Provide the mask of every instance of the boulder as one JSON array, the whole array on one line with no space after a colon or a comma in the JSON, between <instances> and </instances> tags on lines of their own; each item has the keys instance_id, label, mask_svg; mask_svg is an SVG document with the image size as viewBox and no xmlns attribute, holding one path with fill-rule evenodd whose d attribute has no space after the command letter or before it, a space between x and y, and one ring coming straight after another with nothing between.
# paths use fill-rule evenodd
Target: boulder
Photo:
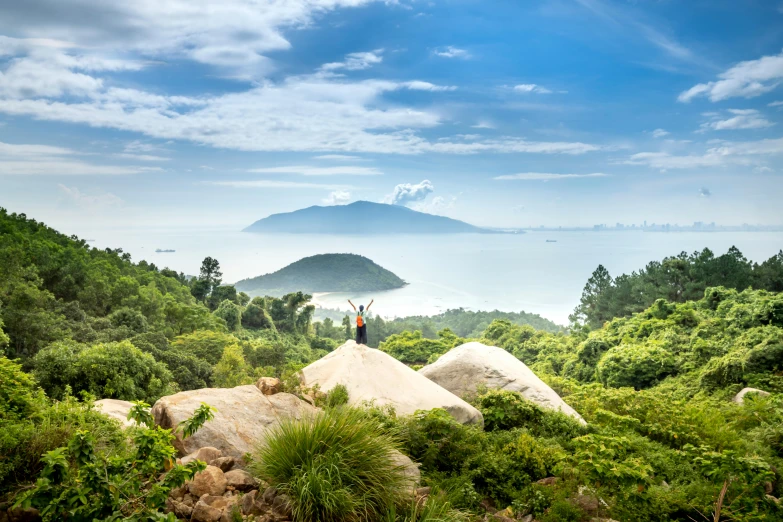
<instances>
[{"instance_id":1,"label":"boulder","mask_svg":"<svg viewBox=\"0 0 783 522\"><path fill-rule=\"evenodd\" d=\"M206 469L196 474L189 483L188 487L191 494L198 498L204 495L220 496L226 491L227 481L224 474L219 468L213 466L207 466Z\"/></svg>"},{"instance_id":2,"label":"boulder","mask_svg":"<svg viewBox=\"0 0 783 522\"><path fill-rule=\"evenodd\" d=\"M282 384L280 379L272 377L261 377L256 383L256 387L265 395L273 395L278 393L282 391Z\"/></svg>"},{"instance_id":3,"label":"boulder","mask_svg":"<svg viewBox=\"0 0 783 522\"><path fill-rule=\"evenodd\" d=\"M262 496L257 490L252 490L243 496L241 500L241 510L244 515L261 515L265 513L269 510L269 506L264 503Z\"/></svg>"},{"instance_id":4,"label":"boulder","mask_svg":"<svg viewBox=\"0 0 783 522\"><path fill-rule=\"evenodd\" d=\"M770 395L770 393L766 391L754 388L746 387L736 394L732 401L733 402L739 404L744 404L744 397L748 394L756 394L761 397L766 397Z\"/></svg>"},{"instance_id":5,"label":"boulder","mask_svg":"<svg viewBox=\"0 0 783 522\"><path fill-rule=\"evenodd\" d=\"M541 407L560 411L575 418L582 424L586 424L580 415L562 400L560 396L539 378L526 365L504 349L475 342L470 342L457 347L444 354L434 363L420 369L419 373L456 395L461 397L476 395L479 385L491 389L498 389L518 392L525 398Z\"/></svg>"},{"instance_id":6,"label":"boulder","mask_svg":"<svg viewBox=\"0 0 783 522\"><path fill-rule=\"evenodd\" d=\"M340 347L302 370L303 385L309 389L317 385L321 391L327 392L339 384L345 385L349 395L349 404L355 405L371 401L380 406L388 405L393 406L398 414L405 415L413 414L416 410L428 410L442 407L461 423L483 424L483 419L479 411L466 402L382 351L357 344L353 341L348 341Z\"/></svg>"},{"instance_id":7,"label":"boulder","mask_svg":"<svg viewBox=\"0 0 783 522\"><path fill-rule=\"evenodd\" d=\"M268 428L278 423L281 418L292 417L299 419L304 415L315 413L315 409L292 394L282 393L266 396L254 384L231 388L220 389L215 388L186 391L159 399L152 408L152 414L156 423L164 428L174 428L181 422L190 417L202 402L216 408L214 419L208 422L189 438L182 440L182 433L177 433L173 445L183 456L207 446L214 447L221 451L223 456L231 456L238 458L251 451L256 443L263 437Z\"/></svg>"},{"instance_id":8,"label":"boulder","mask_svg":"<svg viewBox=\"0 0 783 522\"><path fill-rule=\"evenodd\" d=\"M191 521L196 522L218 522L223 514L223 510L228 506L228 502L223 496L216 496L206 495L198 500L192 511Z\"/></svg>"},{"instance_id":9,"label":"boulder","mask_svg":"<svg viewBox=\"0 0 783 522\"><path fill-rule=\"evenodd\" d=\"M127 418L129 412L134 405L132 402L113 399L102 399L94 402L94 405L97 410L111 418L118 420L125 428L129 427L136 426L136 422Z\"/></svg>"},{"instance_id":10,"label":"boulder","mask_svg":"<svg viewBox=\"0 0 783 522\"><path fill-rule=\"evenodd\" d=\"M398 451L394 451L394 463L403 470L405 476L410 482L411 489L415 489L419 486L421 479L421 475L418 464L414 463L409 457Z\"/></svg>"},{"instance_id":11,"label":"boulder","mask_svg":"<svg viewBox=\"0 0 783 522\"><path fill-rule=\"evenodd\" d=\"M236 491L248 491L252 490L258 486L258 483L254 477L244 470L237 469L225 473L225 477L227 482L227 486L233 487Z\"/></svg>"},{"instance_id":12,"label":"boulder","mask_svg":"<svg viewBox=\"0 0 783 522\"><path fill-rule=\"evenodd\" d=\"M221 469L222 471L227 472L234 468L236 464L236 459L233 457L219 457L208 463Z\"/></svg>"}]
</instances>

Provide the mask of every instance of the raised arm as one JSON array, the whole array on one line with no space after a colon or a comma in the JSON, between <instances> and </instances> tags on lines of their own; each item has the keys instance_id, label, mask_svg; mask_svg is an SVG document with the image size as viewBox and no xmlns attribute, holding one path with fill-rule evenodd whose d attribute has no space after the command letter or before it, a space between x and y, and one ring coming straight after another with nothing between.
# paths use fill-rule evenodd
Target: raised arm
<instances>
[{"instance_id":1,"label":"raised arm","mask_svg":"<svg viewBox=\"0 0 783 522\"><path fill-rule=\"evenodd\" d=\"M350 299L348 301L351 306L353 307L354 311L356 311L356 306L352 303Z\"/></svg>"},{"instance_id":2,"label":"raised arm","mask_svg":"<svg viewBox=\"0 0 783 522\"><path fill-rule=\"evenodd\" d=\"M366 309L369 310L369 309L373 303L374 302L374 298L368 305Z\"/></svg>"}]
</instances>

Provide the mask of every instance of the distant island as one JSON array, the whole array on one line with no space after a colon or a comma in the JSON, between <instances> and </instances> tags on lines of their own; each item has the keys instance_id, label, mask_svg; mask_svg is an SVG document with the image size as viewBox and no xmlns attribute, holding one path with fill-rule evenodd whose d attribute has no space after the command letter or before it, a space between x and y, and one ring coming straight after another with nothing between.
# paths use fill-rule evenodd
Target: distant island
<instances>
[{"instance_id":1,"label":"distant island","mask_svg":"<svg viewBox=\"0 0 783 522\"><path fill-rule=\"evenodd\" d=\"M360 235L383 234L443 234L466 233L503 233L503 231L478 227L455 219L419 212L403 206L360 201L346 205L326 206L314 206L287 213L274 214L260 220L245 228L244 232L258 233L333 234Z\"/></svg>"},{"instance_id":2,"label":"distant island","mask_svg":"<svg viewBox=\"0 0 783 522\"><path fill-rule=\"evenodd\" d=\"M252 295L260 295L281 296L289 292L302 291L307 293L324 292L358 292L387 290L399 288L407 284L401 278L365 257L353 254L322 254L301 259L273 273L239 281L235 285L236 289Z\"/></svg>"}]
</instances>

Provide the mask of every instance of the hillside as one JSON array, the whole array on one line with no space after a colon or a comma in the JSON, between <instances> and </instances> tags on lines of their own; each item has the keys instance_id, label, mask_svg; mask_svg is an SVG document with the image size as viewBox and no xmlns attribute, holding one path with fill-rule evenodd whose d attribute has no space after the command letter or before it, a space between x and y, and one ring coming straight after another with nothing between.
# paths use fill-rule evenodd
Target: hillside
<instances>
[{"instance_id":1,"label":"hillside","mask_svg":"<svg viewBox=\"0 0 783 522\"><path fill-rule=\"evenodd\" d=\"M303 291L307 293L320 292L355 292L388 290L402 287L406 283L396 275L363 256L352 254L321 254L301 259L273 273L239 281L235 286L237 290L253 295L271 295L276 296L295 291Z\"/></svg>"},{"instance_id":2,"label":"hillside","mask_svg":"<svg viewBox=\"0 0 783 522\"><path fill-rule=\"evenodd\" d=\"M294 233L363 235L384 234L442 234L465 233L500 233L500 232L477 227L458 220L416 211L402 206L360 201L348 205L326 206L314 206L288 213L273 214L256 222L244 229L245 232L258 233Z\"/></svg>"}]
</instances>

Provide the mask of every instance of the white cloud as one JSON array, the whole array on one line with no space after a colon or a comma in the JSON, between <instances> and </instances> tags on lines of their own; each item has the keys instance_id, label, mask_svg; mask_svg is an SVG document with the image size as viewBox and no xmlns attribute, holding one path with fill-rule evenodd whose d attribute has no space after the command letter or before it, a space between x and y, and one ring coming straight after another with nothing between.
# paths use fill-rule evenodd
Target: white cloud
<instances>
[{"instance_id":1,"label":"white cloud","mask_svg":"<svg viewBox=\"0 0 783 522\"><path fill-rule=\"evenodd\" d=\"M153 162L166 161L170 161L171 158L153 155L141 154L123 153L119 153L114 156L120 157L126 159L137 161Z\"/></svg>"},{"instance_id":2,"label":"white cloud","mask_svg":"<svg viewBox=\"0 0 783 522\"><path fill-rule=\"evenodd\" d=\"M327 154L325 155L314 156L314 159L334 161L359 161L364 159L357 156L337 154Z\"/></svg>"},{"instance_id":3,"label":"white cloud","mask_svg":"<svg viewBox=\"0 0 783 522\"><path fill-rule=\"evenodd\" d=\"M494 177L495 180L513 180L536 181L545 181L565 179L576 178L588 178L607 177L610 175L603 173L573 174L543 173L527 172L529 173L520 173L508 175L503 175Z\"/></svg>"},{"instance_id":4,"label":"white cloud","mask_svg":"<svg viewBox=\"0 0 783 522\"><path fill-rule=\"evenodd\" d=\"M120 175L135 174L141 172L142 168L112 165L100 165L83 161L75 158L78 153L72 149L34 144L12 144L0 142L0 175Z\"/></svg>"},{"instance_id":5,"label":"white cloud","mask_svg":"<svg viewBox=\"0 0 783 522\"><path fill-rule=\"evenodd\" d=\"M58 184L58 188L62 198L61 201L73 206L83 209L92 210L96 210L108 208L114 208L123 205L124 201L117 196L111 193L106 193L95 195L89 195L82 192L77 187L69 187L62 184Z\"/></svg>"},{"instance_id":6,"label":"white cloud","mask_svg":"<svg viewBox=\"0 0 783 522\"><path fill-rule=\"evenodd\" d=\"M441 47L433 50L433 54L440 57L449 58L454 58L467 59L471 58L471 54L466 50L451 46L447 46L445 47Z\"/></svg>"},{"instance_id":7,"label":"white cloud","mask_svg":"<svg viewBox=\"0 0 783 522\"><path fill-rule=\"evenodd\" d=\"M749 98L761 95L774 89L783 82L783 53L777 55L767 56L754 60L741 62L718 75L720 80L698 84L679 94L678 101L686 103L697 97L704 96L715 102L734 97L742 97Z\"/></svg>"},{"instance_id":8,"label":"white cloud","mask_svg":"<svg viewBox=\"0 0 783 522\"><path fill-rule=\"evenodd\" d=\"M528 93L549 94L553 92L549 89L544 87L536 84L518 84L513 87L513 90L517 92Z\"/></svg>"},{"instance_id":9,"label":"white cloud","mask_svg":"<svg viewBox=\"0 0 783 522\"><path fill-rule=\"evenodd\" d=\"M657 129L656 129L651 133L654 138L661 138L666 136L670 134L669 132L663 129L659 128Z\"/></svg>"},{"instance_id":10,"label":"white cloud","mask_svg":"<svg viewBox=\"0 0 783 522\"><path fill-rule=\"evenodd\" d=\"M458 88L455 86L441 86L433 84L428 82L422 81L410 81L408 82L403 82L401 85L408 89L413 90L417 90L437 92L446 91L453 91Z\"/></svg>"},{"instance_id":11,"label":"white cloud","mask_svg":"<svg viewBox=\"0 0 783 522\"><path fill-rule=\"evenodd\" d=\"M383 201L386 203L397 205L407 205L418 202L423 201L428 195L434 191L434 185L428 180L424 180L417 184L403 183L405 184L399 184L393 189L392 193L386 196Z\"/></svg>"},{"instance_id":12,"label":"white cloud","mask_svg":"<svg viewBox=\"0 0 783 522\"><path fill-rule=\"evenodd\" d=\"M635 154L618 163L630 165L641 165L660 170L717 167L733 165L764 167L765 156L772 156L783 155L783 138L743 142L732 142L721 140L713 141L714 147L707 149L703 154L675 155L665 152L644 152Z\"/></svg>"},{"instance_id":13,"label":"white cloud","mask_svg":"<svg viewBox=\"0 0 783 522\"><path fill-rule=\"evenodd\" d=\"M272 2L256 0L224 0L217 2L206 0L129 1L121 0L103 0L99 3L83 0L74 0L66 6L51 0L26 0L4 7L0 30L5 33L22 31L22 35L34 37L44 35L52 41L62 40L84 48L102 47L131 52L137 52L147 56L185 58L214 66L236 77L256 77L273 66L265 53L291 48L282 31L286 29L307 27L321 14L340 8L358 7L374 0L289 0Z\"/></svg>"},{"instance_id":14,"label":"white cloud","mask_svg":"<svg viewBox=\"0 0 783 522\"><path fill-rule=\"evenodd\" d=\"M280 167L271 167L250 169L249 172L275 174L297 174L307 176L329 176L340 175L363 176L374 176L384 174L375 167L349 166L319 167L313 166L282 166Z\"/></svg>"},{"instance_id":15,"label":"white cloud","mask_svg":"<svg viewBox=\"0 0 783 522\"><path fill-rule=\"evenodd\" d=\"M480 121L474 125L471 126L471 128L482 129L494 129L495 125L490 122L486 121Z\"/></svg>"},{"instance_id":16,"label":"white cloud","mask_svg":"<svg viewBox=\"0 0 783 522\"><path fill-rule=\"evenodd\" d=\"M768 104L769 107L783 107L783 101L776 101Z\"/></svg>"},{"instance_id":17,"label":"white cloud","mask_svg":"<svg viewBox=\"0 0 783 522\"><path fill-rule=\"evenodd\" d=\"M344 190L335 190L330 193L328 197L323 200L323 203L330 205L339 205L346 204L351 198L351 192Z\"/></svg>"},{"instance_id":18,"label":"white cloud","mask_svg":"<svg viewBox=\"0 0 783 522\"><path fill-rule=\"evenodd\" d=\"M343 62L335 62L322 65L320 69L323 71L333 71L341 69L352 71L366 69L376 64L381 63L383 59L381 55L383 52L383 48L368 52L357 52L348 54Z\"/></svg>"},{"instance_id":19,"label":"white cloud","mask_svg":"<svg viewBox=\"0 0 783 522\"><path fill-rule=\"evenodd\" d=\"M457 196L450 196L447 198L440 196L436 196L430 201L421 201L408 205L413 209L422 212L432 214L443 214L447 211L455 208L457 201Z\"/></svg>"},{"instance_id":20,"label":"white cloud","mask_svg":"<svg viewBox=\"0 0 783 522\"><path fill-rule=\"evenodd\" d=\"M216 186L222 186L234 188L268 188L272 189L276 188L287 189L310 189L333 190L346 190L348 187L344 185L301 182L280 181L272 180L256 180L254 181L210 181L202 182L202 184Z\"/></svg>"},{"instance_id":21,"label":"white cloud","mask_svg":"<svg viewBox=\"0 0 783 522\"><path fill-rule=\"evenodd\" d=\"M701 124L701 131L712 130L729 130L752 129L758 129L770 127L775 124L766 119L755 109L730 109L727 111L735 116L727 119L721 119L717 117L712 121Z\"/></svg>"}]
</instances>

